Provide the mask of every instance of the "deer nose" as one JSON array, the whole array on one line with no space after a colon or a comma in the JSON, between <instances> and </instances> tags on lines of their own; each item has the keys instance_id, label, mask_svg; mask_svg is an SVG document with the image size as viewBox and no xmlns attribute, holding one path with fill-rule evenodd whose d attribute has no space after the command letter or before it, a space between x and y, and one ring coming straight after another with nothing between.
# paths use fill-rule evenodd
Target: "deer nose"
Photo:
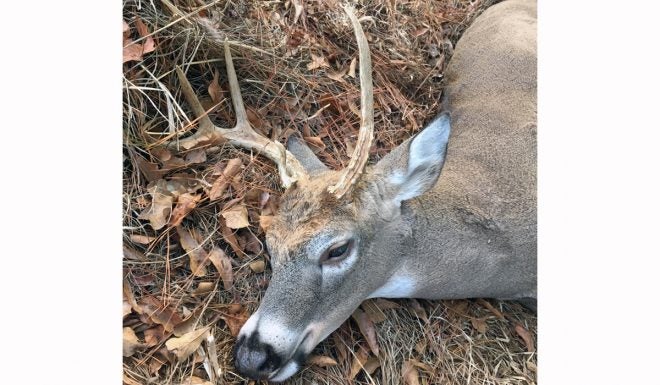
<instances>
[{"instance_id":1,"label":"deer nose","mask_svg":"<svg viewBox=\"0 0 660 385\"><path fill-rule=\"evenodd\" d=\"M282 359L275 351L271 345L260 341L258 332L254 332L249 336L242 336L236 344L235 353L235 369L242 375L255 380L266 380L275 370L279 369L282 363Z\"/></svg>"}]
</instances>

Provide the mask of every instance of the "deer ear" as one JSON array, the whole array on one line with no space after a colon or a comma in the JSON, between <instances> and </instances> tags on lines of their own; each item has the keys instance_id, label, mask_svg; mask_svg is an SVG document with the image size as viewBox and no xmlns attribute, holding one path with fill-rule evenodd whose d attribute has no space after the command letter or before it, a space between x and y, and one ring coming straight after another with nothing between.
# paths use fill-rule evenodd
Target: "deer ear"
<instances>
[{"instance_id":1,"label":"deer ear","mask_svg":"<svg viewBox=\"0 0 660 385\"><path fill-rule=\"evenodd\" d=\"M287 150L292 153L301 164L307 173L310 175L329 170L316 156L309 147L302 140L291 134L287 141Z\"/></svg>"},{"instance_id":2,"label":"deer ear","mask_svg":"<svg viewBox=\"0 0 660 385\"><path fill-rule=\"evenodd\" d=\"M389 197L398 206L403 201L419 196L435 185L443 166L450 132L450 118L448 113L443 113L415 136L398 146L376 164L375 169L382 179L380 182L386 184Z\"/></svg>"}]
</instances>

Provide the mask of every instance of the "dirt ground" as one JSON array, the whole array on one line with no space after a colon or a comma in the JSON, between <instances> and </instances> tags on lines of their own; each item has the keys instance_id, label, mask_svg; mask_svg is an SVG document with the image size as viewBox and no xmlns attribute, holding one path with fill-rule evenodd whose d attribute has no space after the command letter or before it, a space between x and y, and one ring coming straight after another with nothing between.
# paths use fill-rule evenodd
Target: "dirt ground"
<instances>
[{"instance_id":1,"label":"dirt ground","mask_svg":"<svg viewBox=\"0 0 660 385\"><path fill-rule=\"evenodd\" d=\"M123 66L124 258L124 384L249 384L234 371L232 348L241 325L257 307L271 276L263 236L282 192L274 165L265 158L224 144L182 151L167 150L166 145L195 131L197 122L179 90L175 66L183 68L214 123L227 127L234 124L221 43L229 41L249 119L258 132L281 141L298 131L326 165L338 169L346 165L359 127L359 79L353 74L357 50L353 34L337 1L288 1L132 0L124 2ZM366 301L355 315L316 348L306 367L284 384L536 384L536 315L516 303L486 300L436 301L379 299ZM413 1L361 1L357 7L372 52L375 108L375 141L369 161L374 162L414 133L439 112L443 72L464 29L493 1L465 0Z\"/></svg>"}]
</instances>

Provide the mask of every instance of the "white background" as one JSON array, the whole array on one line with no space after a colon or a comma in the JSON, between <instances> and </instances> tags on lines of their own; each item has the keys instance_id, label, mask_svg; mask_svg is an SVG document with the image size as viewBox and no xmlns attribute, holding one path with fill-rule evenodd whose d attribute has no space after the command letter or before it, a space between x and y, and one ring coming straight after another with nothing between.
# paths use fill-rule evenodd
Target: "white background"
<instances>
[{"instance_id":1,"label":"white background","mask_svg":"<svg viewBox=\"0 0 660 385\"><path fill-rule=\"evenodd\" d=\"M659 149L659 23L656 1L541 1L539 5L539 353L539 384L656 384L660 341L658 329L659 260ZM121 378L121 166L122 162L121 79L121 1L79 1L3 2L1 70L2 119L1 236L2 243L0 340L2 383L120 384Z\"/></svg>"}]
</instances>

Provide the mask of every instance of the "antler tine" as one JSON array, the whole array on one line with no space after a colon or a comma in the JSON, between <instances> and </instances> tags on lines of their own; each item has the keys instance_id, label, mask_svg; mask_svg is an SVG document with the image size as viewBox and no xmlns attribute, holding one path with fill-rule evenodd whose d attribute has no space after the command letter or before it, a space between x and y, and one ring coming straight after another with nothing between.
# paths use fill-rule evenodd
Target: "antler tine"
<instances>
[{"instance_id":1,"label":"antler tine","mask_svg":"<svg viewBox=\"0 0 660 385\"><path fill-rule=\"evenodd\" d=\"M249 122L242 98L228 43L225 42L224 47L227 71L232 102L236 116L236 125L232 128L222 128L213 124L194 92L183 71L178 66L176 70L184 96L199 120L199 129L194 135L176 142L170 143L169 147L175 149L180 147L186 150L201 146L214 144L226 140L231 144L236 146L254 150L264 155L276 163L283 187L287 188L297 181L308 177L299 161L280 143L269 139L255 132Z\"/></svg>"},{"instance_id":2,"label":"antler tine","mask_svg":"<svg viewBox=\"0 0 660 385\"><path fill-rule=\"evenodd\" d=\"M373 103L373 93L371 59L367 39L355 14L355 9L351 6L345 4L344 9L348 16L354 29L359 51L359 66L361 97L361 123L359 136L348 166L343 170L339 180L335 185L329 187L328 191L333 194L339 199L352 189L352 187L359 178L365 168L369 155L369 151L373 138L374 120Z\"/></svg>"}]
</instances>

